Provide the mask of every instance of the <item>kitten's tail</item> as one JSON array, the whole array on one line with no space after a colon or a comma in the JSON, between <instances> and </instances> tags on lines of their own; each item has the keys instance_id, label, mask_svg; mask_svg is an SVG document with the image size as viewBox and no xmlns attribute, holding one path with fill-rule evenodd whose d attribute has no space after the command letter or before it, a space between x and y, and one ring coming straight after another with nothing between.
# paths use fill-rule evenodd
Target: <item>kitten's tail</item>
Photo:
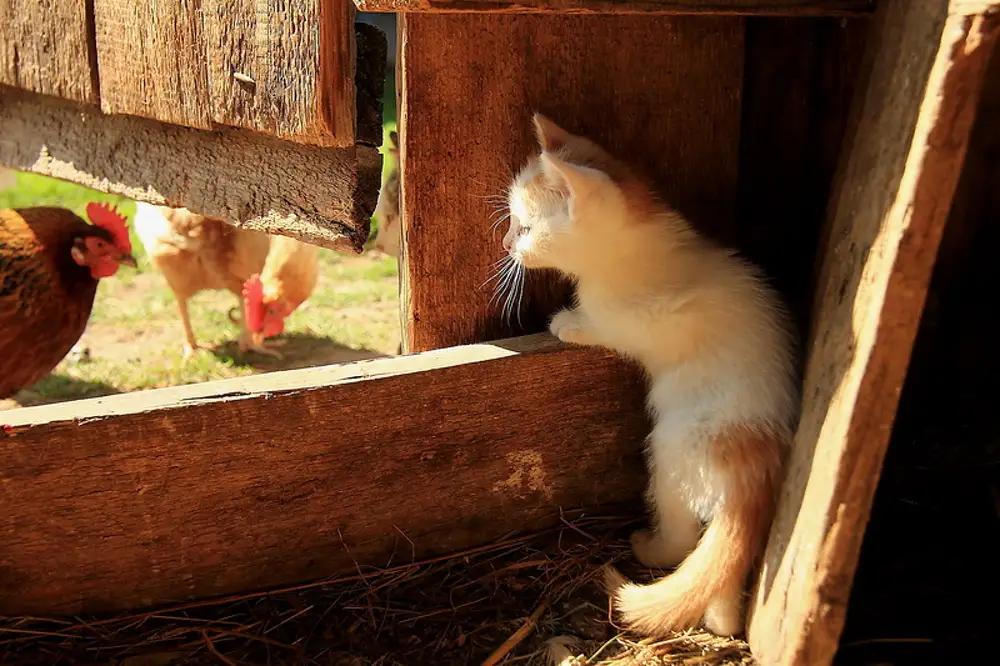
<instances>
[{"instance_id":1,"label":"kitten's tail","mask_svg":"<svg viewBox=\"0 0 1000 666\"><path fill-rule=\"evenodd\" d=\"M613 595L617 609L630 629L654 637L698 626L704 618L707 629L722 635L738 634L743 630L742 594L747 575L765 542L773 514L776 484L781 465L781 447L778 438L744 432L739 437L716 441L717 459L722 471L729 479L723 501L697 545L673 573L649 585L632 584L609 566L605 573L605 584Z\"/></svg>"}]
</instances>

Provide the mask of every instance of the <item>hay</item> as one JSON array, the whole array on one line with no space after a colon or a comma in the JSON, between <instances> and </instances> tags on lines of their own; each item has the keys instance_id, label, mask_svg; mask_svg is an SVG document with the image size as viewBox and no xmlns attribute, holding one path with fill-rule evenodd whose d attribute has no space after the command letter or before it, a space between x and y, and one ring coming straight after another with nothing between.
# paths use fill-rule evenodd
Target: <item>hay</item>
<instances>
[{"instance_id":1,"label":"hay","mask_svg":"<svg viewBox=\"0 0 1000 666\"><path fill-rule=\"evenodd\" d=\"M611 562L630 570L624 537L627 521L619 516L566 519L560 528L421 562L392 565L379 570L359 568L357 574L304 585L117 616L58 619L23 617L0 618L0 664L108 664L134 666L319 664L345 666L474 666L547 664L555 657L565 666L633 666L752 664L745 642L693 631L660 641L640 640L618 632L609 622L607 599L599 587L601 565Z\"/></svg>"}]
</instances>

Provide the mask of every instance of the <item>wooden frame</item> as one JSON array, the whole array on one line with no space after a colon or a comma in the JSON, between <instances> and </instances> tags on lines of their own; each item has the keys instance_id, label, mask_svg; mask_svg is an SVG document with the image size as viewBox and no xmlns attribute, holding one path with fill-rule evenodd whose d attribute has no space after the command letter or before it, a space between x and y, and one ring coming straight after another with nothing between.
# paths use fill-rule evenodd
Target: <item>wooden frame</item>
<instances>
[{"instance_id":1,"label":"wooden frame","mask_svg":"<svg viewBox=\"0 0 1000 666\"><path fill-rule=\"evenodd\" d=\"M554 523L561 508L638 502L645 481L639 446L650 426L643 412L643 383L633 367L600 350L565 347L543 334L399 357L7 412L1 436L0 613L78 613L159 604L319 578L397 556L418 557L441 554ZM485 300L475 297L450 310L446 300L482 278L471 271L495 250L489 235L455 230L449 217L473 210L465 196L470 174L516 163L531 143L526 114L546 100L566 114L579 110L578 127L643 160L640 120L610 125L579 62L565 72L571 94L556 94L560 82L531 74L545 63L545 34L572 51L586 43L594 80L626 73L628 58L601 51L600 32L628 29L639 49L663 32L709 58L705 70L718 78L688 88L719 133L694 146L677 129L652 138L649 150L684 160L701 149L717 162L688 164L701 180L713 176L715 199L706 203L699 183L668 172L655 174L663 188L721 234L742 232L731 223L736 212L761 211L768 181L754 174L752 194L738 178L763 164L793 174L801 162L781 163L764 154L837 144L848 126L820 253L801 422L753 601L748 637L760 664L814 666L833 661L856 562L935 256L963 163L985 67L1000 26L995 2L976 0L881 0L874 16L850 123L838 111L772 152L766 137L782 132L751 122L771 98L753 65L790 47L757 37L772 29L735 16L646 19L602 16L599 28L579 16L405 16L401 77L405 299L410 349L431 349L488 338L505 329ZM850 31L818 51L816 71L837 70L828 89L805 100L813 108L845 96L858 63L835 57L851 50L857 36ZM671 58L665 46L649 62L651 81L621 83L614 95L633 95L631 110L669 106L652 96L681 89L654 60ZM483 86L484 119L471 118L448 88L489 71L487 60L501 60L510 73ZM539 329L552 308L566 298L565 285L550 280L537 286L522 330ZM806 182L807 196L825 199L831 158L825 153ZM468 160L441 160L426 145L467 150ZM799 202L779 210L773 233L805 209ZM524 126L521 137L501 138L491 123ZM378 400L385 420L371 423L363 406ZM744 14L765 4L736 0L729 5ZM578 481L600 473L600 495ZM711 56L713 39L733 49ZM0 159L19 150L0 141ZM692 107L671 106L683 121ZM548 428L552 413L560 414L559 429ZM838 4L801 2L801 8Z\"/></svg>"}]
</instances>

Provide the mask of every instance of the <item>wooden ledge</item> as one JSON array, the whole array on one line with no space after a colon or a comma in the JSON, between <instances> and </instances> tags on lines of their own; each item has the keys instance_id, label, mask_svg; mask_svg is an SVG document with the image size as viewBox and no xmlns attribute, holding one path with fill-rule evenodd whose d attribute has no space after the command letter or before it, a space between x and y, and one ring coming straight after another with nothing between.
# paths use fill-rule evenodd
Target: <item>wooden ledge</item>
<instances>
[{"instance_id":1,"label":"wooden ledge","mask_svg":"<svg viewBox=\"0 0 1000 666\"><path fill-rule=\"evenodd\" d=\"M525 14L537 13L556 14L641 14L682 15L686 14L794 16L841 16L864 15L874 10L874 0L353 0L360 11L402 13L461 13L466 12Z\"/></svg>"},{"instance_id":2,"label":"wooden ledge","mask_svg":"<svg viewBox=\"0 0 1000 666\"><path fill-rule=\"evenodd\" d=\"M545 334L419 354L4 412L0 434L0 614L60 615L144 607L315 580L365 566L383 566L391 559L432 557L559 523L559 510L639 502L646 477L640 448L649 427L644 411L644 383L632 367L601 350L565 346Z\"/></svg>"}]
</instances>

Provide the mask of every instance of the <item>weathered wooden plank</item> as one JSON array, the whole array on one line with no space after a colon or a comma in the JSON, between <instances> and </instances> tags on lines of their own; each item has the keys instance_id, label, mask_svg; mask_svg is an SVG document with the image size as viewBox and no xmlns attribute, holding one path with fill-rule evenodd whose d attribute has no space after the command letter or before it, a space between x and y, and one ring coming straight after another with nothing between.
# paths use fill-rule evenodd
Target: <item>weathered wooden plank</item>
<instances>
[{"instance_id":1,"label":"weathered wooden plank","mask_svg":"<svg viewBox=\"0 0 1000 666\"><path fill-rule=\"evenodd\" d=\"M381 157L373 146L359 146L329 149L286 142L245 130L203 131L125 115L104 115L96 108L7 88L0 88L0 164L81 184L91 188L157 204L186 207L199 213L220 217L238 225L289 236L324 247L349 252L361 252L367 237L380 183Z\"/></svg>"},{"instance_id":2,"label":"weathered wooden plank","mask_svg":"<svg viewBox=\"0 0 1000 666\"><path fill-rule=\"evenodd\" d=\"M376 146L381 146L383 139L383 106L382 101L387 71L387 61L388 43L386 35L374 25L357 22L354 25L356 54L355 89L355 138L357 143Z\"/></svg>"},{"instance_id":3,"label":"weathered wooden plank","mask_svg":"<svg viewBox=\"0 0 1000 666\"><path fill-rule=\"evenodd\" d=\"M165 2L149 2L145 0L94 0L95 32L100 78L101 107L107 113L130 114L176 124L205 129L211 128L213 117L210 101L201 0L172 0Z\"/></svg>"},{"instance_id":4,"label":"weathered wooden plank","mask_svg":"<svg viewBox=\"0 0 1000 666\"><path fill-rule=\"evenodd\" d=\"M981 83L1000 23L1000 18L950 14L947 0L916 3L905 0L884 0L876 13L870 36L871 58L854 114L856 120L831 213L832 222L819 284L812 350L806 372L803 415L754 599L748 638L761 664L823 665L833 661L866 523L940 238L964 159Z\"/></svg>"},{"instance_id":5,"label":"weathered wooden plank","mask_svg":"<svg viewBox=\"0 0 1000 666\"><path fill-rule=\"evenodd\" d=\"M87 0L51 0L43 3L36 0L4 0L0 6L0 83L40 93L83 102L97 103L96 57L90 42L92 19Z\"/></svg>"},{"instance_id":6,"label":"weathered wooden plank","mask_svg":"<svg viewBox=\"0 0 1000 666\"><path fill-rule=\"evenodd\" d=\"M325 146L349 146L355 141L354 30L354 6L350 0L310 0L290 3L284 0L204 0L203 8L212 118L221 124L246 128L299 142Z\"/></svg>"},{"instance_id":7,"label":"weathered wooden plank","mask_svg":"<svg viewBox=\"0 0 1000 666\"><path fill-rule=\"evenodd\" d=\"M0 504L0 614L66 614L151 605L315 579L367 565L385 565L389 558L434 556L559 522L559 508L638 501L644 484L641 444L648 427L643 411L643 381L613 356L593 349L567 348L545 335L430 353L188 386L4 413L7 437L0 433ZM371 404L384 406L383 418L371 420ZM600 476L601 484L579 483Z\"/></svg>"},{"instance_id":8,"label":"weathered wooden plank","mask_svg":"<svg viewBox=\"0 0 1000 666\"><path fill-rule=\"evenodd\" d=\"M468 12L511 13L612 14L676 14L757 15L784 16L846 16L871 12L875 0L353 0L361 11L414 13L423 12L445 13Z\"/></svg>"},{"instance_id":9,"label":"weathered wooden plank","mask_svg":"<svg viewBox=\"0 0 1000 666\"><path fill-rule=\"evenodd\" d=\"M784 297L803 335L808 328L816 275L817 249L861 61L869 23L868 19L748 18L740 144L739 219L726 241L761 266Z\"/></svg>"},{"instance_id":10,"label":"weathered wooden plank","mask_svg":"<svg viewBox=\"0 0 1000 666\"><path fill-rule=\"evenodd\" d=\"M547 275L530 276L519 321L504 322L488 288L481 288L494 262L504 253L493 229L488 196L502 194L512 173L537 147L530 121L532 111L541 111L568 129L588 135L647 171L665 196L707 233L718 233L732 225L737 183L744 19L709 17L607 17L438 15L424 14L402 16L401 160L407 342L413 352L545 329L547 316L570 296L567 283Z\"/></svg>"}]
</instances>

